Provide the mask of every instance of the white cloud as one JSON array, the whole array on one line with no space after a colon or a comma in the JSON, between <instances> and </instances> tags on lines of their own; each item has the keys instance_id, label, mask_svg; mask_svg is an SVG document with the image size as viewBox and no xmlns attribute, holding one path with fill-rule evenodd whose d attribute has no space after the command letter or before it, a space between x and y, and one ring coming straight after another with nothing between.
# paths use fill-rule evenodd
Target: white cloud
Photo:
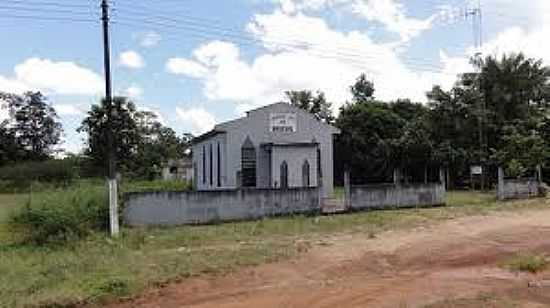
<instances>
[{"instance_id":1,"label":"white cloud","mask_svg":"<svg viewBox=\"0 0 550 308\"><path fill-rule=\"evenodd\" d=\"M56 104L52 106L56 111L59 116L70 116L68 117L75 116L83 116L86 112L81 108L75 105L71 104Z\"/></svg>"},{"instance_id":2,"label":"white cloud","mask_svg":"<svg viewBox=\"0 0 550 308\"><path fill-rule=\"evenodd\" d=\"M216 120L214 116L203 108L191 108L187 109L176 107L176 113L179 119L183 124L186 128L190 130L193 135L199 135L213 129L216 123Z\"/></svg>"},{"instance_id":3,"label":"white cloud","mask_svg":"<svg viewBox=\"0 0 550 308\"><path fill-rule=\"evenodd\" d=\"M283 93L287 90L318 89L325 92L328 100L333 101L335 110L350 98L349 87L360 73L365 73L375 82L377 98L386 100L404 97L424 101L426 91L430 89L434 83L440 83L445 80L454 80L453 73L414 72L406 66L390 45L374 43L367 34L358 31L340 32L330 28L323 19L307 16L302 13L290 15L277 11L272 14L257 15L247 28L263 43L267 51L249 62L241 59L238 46L228 42L213 41L197 48L193 53L192 58L184 59L187 67L196 66L207 70L196 74L190 70L172 71L176 73L196 78L202 81L205 96L212 100L228 100L249 106L259 106L283 99ZM295 39L293 44L281 43L277 38L284 34Z\"/></svg>"},{"instance_id":4,"label":"white cloud","mask_svg":"<svg viewBox=\"0 0 550 308\"><path fill-rule=\"evenodd\" d=\"M365 18L370 21L375 21L379 22L385 26L387 30L399 34L402 41L408 41L412 38L417 36L424 31L430 29L437 15L434 15L426 19L422 19L410 18L406 16L406 12L404 6L394 0L370 0L366 1L355 1L352 5L353 12Z\"/></svg>"},{"instance_id":5,"label":"white cloud","mask_svg":"<svg viewBox=\"0 0 550 308\"><path fill-rule=\"evenodd\" d=\"M409 40L432 27L432 23L442 14L438 12L425 19L412 18L408 16L404 5L397 0L272 0L280 5L281 12L288 14L294 14L302 12L323 10L324 9L336 10L339 6L343 6L345 10L369 21L377 22L385 26L388 31L398 34L403 42L409 41Z\"/></svg>"},{"instance_id":6,"label":"white cloud","mask_svg":"<svg viewBox=\"0 0 550 308\"><path fill-rule=\"evenodd\" d=\"M20 93L30 90L40 90L47 93L70 95L94 95L100 93L103 87L103 80L100 75L89 69L80 66L72 62L56 62L48 59L30 58L15 66L15 76L11 78L0 76L0 90L16 93Z\"/></svg>"},{"instance_id":7,"label":"white cloud","mask_svg":"<svg viewBox=\"0 0 550 308\"><path fill-rule=\"evenodd\" d=\"M140 36L140 45L143 47L148 48L153 47L158 45L162 39L162 36L158 33L154 31L147 31L149 32L142 33Z\"/></svg>"},{"instance_id":8,"label":"white cloud","mask_svg":"<svg viewBox=\"0 0 550 308\"><path fill-rule=\"evenodd\" d=\"M205 76L208 71L206 67L193 61L181 58L170 58L166 64L166 70L171 73L176 74L184 74L191 77L198 78Z\"/></svg>"},{"instance_id":9,"label":"white cloud","mask_svg":"<svg viewBox=\"0 0 550 308\"><path fill-rule=\"evenodd\" d=\"M0 77L0 91L3 91L16 94L21 94L32 89L27 85L25 84L20 81L13 79L9 79L5 77L1 76Z\"/></svg>"},{"instance_id":10,"label":"white cloud","mask_svg":"<svg viewBox=\"0 0 550 308\"><path fill-rule=\"evenodd\" d=\"M469 58L480 50L483 56L495 56L500 57L505 54L516 53L523 52L527 57L531 57L537 59L542 59L546 65L550 65L550 40L546 39L550 36L550 20L543 18L550 13L550 2L545 0L535 0L528 3L510 2L505 5L501 5L502 14L518 14L518 16L524 16L525 23L512 22L510 26L505 27L493 35L486 41L481 50L471 47L467 48L464 56L449 57L442 51L441 58L447 70L454 71L471 71L472 67L469 63ZM496 0L487 0L485 3L486 6L496 5L500 2ZM489 15L486 19L490 22L493 15Z\"/></svg>"},{"instance_id":11,"label":"white cloud","mask_svg":"<svg viewBox=\"0 0 550 308\"><path fill-rule=\"evenodd\" d=\"M143 93L143 89L140 87L136 85L131 85L131 86L126 89L125 88L124 95L127 96L133 99L138 99L142 97Z\"/></svg>"},{"instance_id":12,"label":"white cloud","mask_svg":"<svg viewBox=\"0 0 550 308\"><path fill-rule=\"evenodd\" d=\"M135 51L130 50L128 51L122 52L119 56L119 64L125 67L132 69L139 69L144 67L145 63L141 55Z\"/></svg>"},{"instance_id":13,"label":"white cloud","mask_svg":"<svg viewBox=\"0 0 550 308\"><path fill-rule=\"evenodd\" d=\"M160 111L156 108L151 107L147 106L138 106L138 108L140 111L149 112L155 115L158 122L164 126L167 125L164 117Z\"/></svg>"}]
</instances>

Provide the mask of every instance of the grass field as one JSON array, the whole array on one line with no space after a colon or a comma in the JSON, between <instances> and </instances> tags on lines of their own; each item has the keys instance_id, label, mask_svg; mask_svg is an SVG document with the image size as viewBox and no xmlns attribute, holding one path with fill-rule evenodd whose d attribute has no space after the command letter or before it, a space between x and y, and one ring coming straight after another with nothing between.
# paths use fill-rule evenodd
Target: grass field
<instances>
[{"instance_id":1,"label":"grass field","mask_svg":"<svg viewBox=\"0 0 550 308\"><path fill-rule=\"evenodd\" d=\"M136 294L146 287L161 284L168 281L206 273L222 273L244 266L263 263L290 257L304 250L307 244L322 240L323 236L336 233L349 232L373 236L386 230L409 228L463 216L485 214L497 211L511 211L544 208L547 203L540 200L500 203L495 202L494 195L465 192L453 192L448 194L448 206L437 208L366 212L332 216L309 217L299 216L211 226L184 227L165 229L125 229L122 237L117 240L109 239L103 234L97 234L87 239L61 246L40 247L22 244L6 238L0 240L0 307L16 307L34 305L51 306L84 303L100 303L105 300ZM0 215L20 205L27 197L18 195L0 195Z\"/></svg>"},{"instance_id":2,"label":"grass field","mask_svg":"<svg viewBox=\"0 0 550 308\"><path fill-rule=\"evenodd\" d=\"M28 195L20 194L0 194L0 224L5 222L8 218L11 212L24 205L26 199L28 201Z\"/></svg>"}]
</instances>

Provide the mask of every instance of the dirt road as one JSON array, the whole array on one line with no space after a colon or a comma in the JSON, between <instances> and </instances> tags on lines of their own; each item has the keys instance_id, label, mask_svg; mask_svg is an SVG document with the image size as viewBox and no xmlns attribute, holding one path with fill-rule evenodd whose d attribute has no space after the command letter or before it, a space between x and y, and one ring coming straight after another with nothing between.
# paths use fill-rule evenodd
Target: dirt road
<instances>
[{"instance_id":1,"label":"dirt road","mask_svg":"<svg viewBox=\"0 0 550 308\"><path fill-rule=\"evenodd\" d=\"M260 266L246 269L227 276L189 279L162 289L149 291L132 301L114 305L118 307L395 307L423 307L427 305L434 307L550 307L550 287L528 287L528 282L550 279L550 272L534 275L522 273L513 273L503 268L502 263L520 252L550 253L550 209L532 212L500 214L484 217L468 217L442 223L434 226L405 231L387 232L372 239L358 235L341 235L326 239L324 245L318 245L294 260Z\"/></svg>"}]
</instances>

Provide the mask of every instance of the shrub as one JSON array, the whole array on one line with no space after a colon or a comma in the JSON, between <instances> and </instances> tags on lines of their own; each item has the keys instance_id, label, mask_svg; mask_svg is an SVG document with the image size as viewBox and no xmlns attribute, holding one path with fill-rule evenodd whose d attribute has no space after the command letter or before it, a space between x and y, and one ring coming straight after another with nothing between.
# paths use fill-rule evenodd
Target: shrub
<instances>
[{"instance_id":1,"label":"shrub","mask_svg":"<svg viewBox=\"0 0 550 308\"><path fill-rule=\"evenodd\" d=\"M133 181L126 183L122 183L123 192L146 192L169 191L192 191L192 183L186 181L174 180L170 181L160 180L156 180L154 181Z\"/></svg>"},{"instance_id":2,"label":"shrub","mask_svg":"<svg viewBox=\"0 0 550 308\"><path fill-rule=\"evenodd\" d=\"M85 187L34 194L28 205L11 217L10 222L13 228L21 232L25 240L37 244L43 244L55 242L64 242L68 240L82 238L94 231L106 230L108 223L108 200L106 190L101 186L89 186Z\"/></svg>"},{"instance_id":3,"label":"shrub","mask_svg":"<svg viewBox=\"0 0 550 308\"><path fill-rule=\"evenodd\" d=\"M63 160L49 160L41 162L27 162L5 166L0 169L0 190L2 190L11 192L16 191L28 190L31 184L35 182L49 183L49 186L55 185L56 186L67 185L74 181L78 174L76 165L74 160L65 159Z\"/></svg>"},{"instance_id":4,"label":"shrub","mask_svg":"<svg viewBox=\"0 0 550 308\"><path fill-rule=\"evenodd\" d=\"M542 255L525 254L521 254L512 259L508 261L508 267L510 270L524 272L536 273L546 269L548 265L548 261L546 257Z\"/></svg>"}]
</instances>

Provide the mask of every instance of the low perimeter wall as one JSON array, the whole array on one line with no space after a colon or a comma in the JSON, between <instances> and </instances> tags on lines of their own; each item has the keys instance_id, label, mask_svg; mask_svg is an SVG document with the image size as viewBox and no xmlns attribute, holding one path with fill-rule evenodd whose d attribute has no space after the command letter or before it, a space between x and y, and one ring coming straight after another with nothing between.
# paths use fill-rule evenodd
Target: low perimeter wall
<instances>
[{"instance_id":1,"label":"low perimeter wall","mask_svg":"<svg viewBox=\"0 0 550 308\"><path fill-rule=\"evenodd\" d=\"M204 224L225 221L243 220L261 218L261 217L320 211L319 194L318 188L298 188L283 190L267 189L188 192L161 192L133 193L125 195L125 206L123 214L125 223L131 226L148 226L153 225L162 226L192 224Z\"/></svg>"},{"instance_id":2,"label":"low perimeter wall","mask_svg":"<svg viewBox=\"0 0 550 308\"><path fill-rule=\"evenodd\" d=\"M350 207L355 210L370 209L380 209L399 208L444 205L446 191L443 184L435 183L433 184L420 184L402 185L398 186L393 184L369 185L363 186L351 186L350 191Z\"/></svg>"},{"instance_id":3,"label":"low perimeter wall","mask_svg":"<svg viewBox=\"0 0 550 308\"><path fill-rule=\"evenodd\" d=\"M539 196L539 182L533 178L533 180L527 179L502 179L498 186L497 197L499 200L522 199L533 198Z\"/></svg>"}]
</instances>

